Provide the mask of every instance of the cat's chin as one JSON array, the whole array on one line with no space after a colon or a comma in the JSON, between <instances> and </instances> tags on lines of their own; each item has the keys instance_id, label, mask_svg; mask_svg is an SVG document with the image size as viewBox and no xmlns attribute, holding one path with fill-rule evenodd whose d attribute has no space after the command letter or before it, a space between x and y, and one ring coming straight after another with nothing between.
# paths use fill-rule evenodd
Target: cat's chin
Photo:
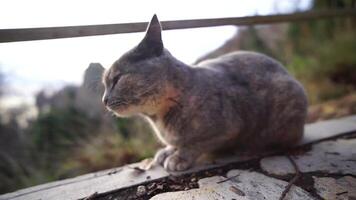
<instances>
[{"instance_id":1,"label":"cat's chin","mask_svg":"<svg viewBox=\"0 0 356 200\"><path fill-rule=\"evenodd\" d=\"M133 116L135 114L128 114L124 113L112 112L116 115L115 116L122 118L128 118Z\"/></svg>"},{"instance_id":2,"label":"cat's chin","mask_svg":"<svg viewBox=\"0 0 356 200\"><path fill-rule=\"evenodd\" d=\"M120 108L111 110L115 115L119 117L126 118L131 117L138 114L137 111L136 111L130 107L126 108Z\"/></svg>"}]
</instances>

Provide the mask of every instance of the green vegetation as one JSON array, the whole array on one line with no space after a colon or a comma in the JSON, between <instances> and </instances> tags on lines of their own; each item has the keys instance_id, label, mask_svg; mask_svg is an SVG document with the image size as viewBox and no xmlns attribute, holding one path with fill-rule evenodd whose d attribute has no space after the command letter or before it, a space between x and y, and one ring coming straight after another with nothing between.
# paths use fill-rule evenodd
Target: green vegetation
<instances>
[{"instance_id":1,"label":"green vegetation","mask_svg":"<svg viewBox=\"0 0 356 200\"><path fill-rule=\"evenodd\" d=\"M320 103L324 101L340 97L354 91L356 85L351 76L355 76L356 61L353 54L356 50L356 41L354 37L356 31L344 31L340 30L335 36L324 41L306 37L302 41L298 41L299 44L307 44L306 47L307 51L299 53L297 49L286 65L290 72L294 74L303 84L306 88L309 95L310 101L313 104ZM308 49L309 45L314 46L313 48Z\"/></svg>"},{"instance_id":2,"label":"green vegetation","mask_svg":"<svg viewBox=\"0 0 356 200\"><path fill-rule=\"evenodd\" d=\"M247 30L246 39L242 41L241 48L243 49L261 52L271 55L281 61L287 68L305 87L309 96L309 103L314 104L341 97L347 94L354 92L356 87L356 31L355 27L356 19L330 19L328 20L322 20L289 24L287 27L287 32L284 39L276 41L277 45L273 48L270 47L260 38L264 36L256 34L256 28L250 26ZM263 39L268 40L268 37Z\"/></svg>"}]
</instances>

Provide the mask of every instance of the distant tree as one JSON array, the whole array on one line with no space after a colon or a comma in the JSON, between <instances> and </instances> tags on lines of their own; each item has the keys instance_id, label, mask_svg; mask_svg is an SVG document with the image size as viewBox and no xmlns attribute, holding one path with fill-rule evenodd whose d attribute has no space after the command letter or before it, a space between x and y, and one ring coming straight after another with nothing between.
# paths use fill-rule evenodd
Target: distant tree
<instances>
[{"instance_id":1,"label":"distant tree","mask_svg":"<svg viewBox=\"0 0 356 200\"><path fill-rule=\"evenodd\" d=\"M73 107L71 107L64 109L52 109L48 112L39 115L37 119L33 123L29 131L32 137L36 150L41 154L41 158L45 160L47 164L55 163L60 162L62 157L65 157L70 149L76 145L81 141L85 140L95 128L96 123L91 120L84 114Z\"/></svg>"}]
</instances>

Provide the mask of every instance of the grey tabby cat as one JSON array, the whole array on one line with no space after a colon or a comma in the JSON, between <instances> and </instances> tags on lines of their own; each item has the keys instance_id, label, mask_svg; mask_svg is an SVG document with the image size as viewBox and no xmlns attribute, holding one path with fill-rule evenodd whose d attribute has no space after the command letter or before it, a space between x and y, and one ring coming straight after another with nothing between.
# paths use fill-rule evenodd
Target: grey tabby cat
<instances>
[{"instance_id":1,"label":"grey tabby cat","mask_svg":"<svg viewBox=\"0 0 356 200\"><path fill-rule=\"evenodd\" d=\"M273 147L289 147L294 145L302 138L307 109L307 100L305 92L301 84L292 77L288 73L280 63L269 57L258 53L248 52L237 52L225 55L218 58L206 61L195 66L188 65L174 58L164 46L161 37L161 26L155 14L150 23L145 36L140 43L117 60L104 74L103 80L105 87L103 101L107 108L118 116L125 117L136 115L142 115L150 121L159 139L166 147L156 153L154 161L171 171L179 171L189 169L198 158L204 154L213 152L230 147L236 149L255 151Z\"/></svg>"}]
</instances>

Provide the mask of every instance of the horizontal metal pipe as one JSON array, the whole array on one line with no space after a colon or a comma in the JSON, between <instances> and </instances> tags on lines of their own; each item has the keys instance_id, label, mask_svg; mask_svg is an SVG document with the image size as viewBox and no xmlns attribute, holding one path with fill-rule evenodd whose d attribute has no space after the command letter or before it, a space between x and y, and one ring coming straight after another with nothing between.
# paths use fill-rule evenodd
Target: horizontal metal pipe
<instances>
[{"instance_id":1,"label":"horizontal metal pipe","mask_svg":"<svg viewBox=\"0 0 356 200\"><path fill-rule=\"evenodd\" d=\"M71 26L63 27L26 28L12 29L0 29L0 43L9 42L26 41L65 38L102 35L139 32L145 31L148 22L138 22L136 23L106 24L100 25ZM239 17L229 18L198 19L188 20L166 21L161 22L164 30L194 28L218 26L231 25L249 25L266 24L286 22L291 22L324 18L341 17L356 17L356 9L334 9L330 10L311 11L289 14L285 14L262 16Z\"/></svg>"}]
</instances>

